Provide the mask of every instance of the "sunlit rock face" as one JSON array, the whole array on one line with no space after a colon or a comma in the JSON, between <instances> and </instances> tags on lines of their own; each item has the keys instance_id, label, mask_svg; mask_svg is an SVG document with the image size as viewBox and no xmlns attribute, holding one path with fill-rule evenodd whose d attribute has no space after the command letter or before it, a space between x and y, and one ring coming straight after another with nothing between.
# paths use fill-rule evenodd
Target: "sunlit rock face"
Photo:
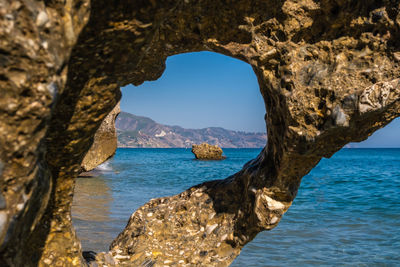
<instances>
[{"instance_id":1,"label":"sunlit rock face","mask_svg":"<svg viewBox=\"0 0 400 267\"><path fill-rule=\"evenodd\" d=\"M192 146L192 152L195 156L196 159L203 160L222 160L226 158L226 157L222 155L223 153L222 149L216 145L211 145L207 143L203 143L201 144Z\"/></svg>"},{"instance_id":2,"label":"sunlit rock face","mask_svg":"<svg viewBox=\"0 0 400 267\"><path fill-rule=\"evenodd\" d=\"M102 122L99 128L95 133L93 143L89 150L86 154L82 161L81 165L82 171L86 172L91 171L114 155L117 147L117 133L115 125L116 118L120 112L120 104L118 103Z\"/></svg>"},{"instance_id":3,"label":"sunlit rock face","mask_svg":"<svg viewBox=\"0 0 400 267\"><path fill-rule=\"evenodd\" d=\"M313 0L261 1L120 1L82 0L60 1L5 0L0 3L0 64L0 173L1 177L0 218L0 265L25 266L80 266L85 263L79 242L72 227L70 211L75 177L101 123L120 100L119 87L132 83L138 85L145 81L157 79L163 73L167 56L181 53L207 50L234 57L249 63L257 76L267 110L268 144L256 159L246 164L240 172L226 179L195 186L176 196L151 200L132 215L127 226L113 242L109 252L99 253L94 261L108 265L147 266L177 265L220 266L229 265L244 246L260 232L275 227L295 197L301 180L323 157L329 157L348 142L364 140L376 130L386 125L400 114L400 17L398 1Z\"/></svg>"}]
</instances>

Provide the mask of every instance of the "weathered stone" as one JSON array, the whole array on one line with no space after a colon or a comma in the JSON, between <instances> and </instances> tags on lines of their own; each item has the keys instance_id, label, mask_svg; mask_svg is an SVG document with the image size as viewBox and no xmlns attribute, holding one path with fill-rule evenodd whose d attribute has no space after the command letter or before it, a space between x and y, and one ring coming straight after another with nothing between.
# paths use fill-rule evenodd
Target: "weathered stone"
<instances>
[{"instance_id":1,"label":"weathered stone","mask_svg":"<svg viewBox=\"0 0 400 267\"><path fill-rule=\"evenodd\" d=\"M0 234L5 234L2 232L6 230L7 220L8 222L8 217L6 211L0 211Z\"/></svg>"},{"instance_id":2,"label":"weathered stone","mask_svg":"<svg viewBox=\"0 0 400 267\"><path fill-rule=\"evenodd\" d=\"M193 154L194 154L196 159L205 160L222 160L226 158L226 157L222 155L223 153L222 149L216 145L210 145L206 143L203 143L199 145L193 145L191 150Z\"/></svg>"},{"instance_id":3,"label":"weathered stone","mask_svg":"<svg viewBox=\"0 0 400 267\"><path fill-rule=\"evenodd\" d=\"M116 118L120 112L120 107L119 102L102 122L99 128L96 132L94 138L93 143L89 150L86 154L82 161L81 165L82 171L87 172L91 171L114 155L117 147L117 134L115 126L115 122Z\"/></svg>"},{"instance_id":4,"label":"weathered stone","mask_svg":"<svg viewBox=\"0 0 400 267\"><path fill-rule=\"evenodd\" d=\"M268 143L257 158L246 164L241 171L224 180L212 181L191 188L176 196L151 200L132 215L127 226L113 242L110 251L96 254L98 265L158 266L171 261L182 266L225 266L232 262L245 244L249 242L261 231L275 227L296 196L301 180L323 157L330 157L348 142L361 141L400 115L399 85L400 67L398 56L400 49L400 7L398 1L314 1L310 0L230 1L126 1L82 0L60 1L7 0L0 3L0 161L0 188L7 205L1 212L0 247L0 266L80 266L85 264L79 242L72 226L70 213L75 179L79 172L82 160L92 144L95 132L120 99L119 87L132 83L136 85L162 76L167 56L186 52L213 51L242 60L251 65L258 79L267 112L265 119L268 126Z\"/></svg>"},{"instance_id":5,"label":"weathered stone","mask_svg":"<svg viewBox=\"0 0 400 267\"><path fill-rule=\"evenodd\" d=\"M3 195L2 194L1 192L0 195L0 210L5 209L7 205L6 206L6 201Z\"/></svg>"}]
</instances>

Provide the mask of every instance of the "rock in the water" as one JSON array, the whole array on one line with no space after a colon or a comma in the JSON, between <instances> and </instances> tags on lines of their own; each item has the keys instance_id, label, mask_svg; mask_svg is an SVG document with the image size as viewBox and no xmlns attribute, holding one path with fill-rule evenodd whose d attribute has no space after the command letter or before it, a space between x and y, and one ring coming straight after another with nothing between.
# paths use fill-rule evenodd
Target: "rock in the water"
<instances>
[{"instance_id":1,"label":"rock in the water","mask_svg":"<svg viewBox=\"0 0 400 267\"><path fill-rule=\"evenodd\" d=\"M191 150L194 154L196 158L196 159L205 160L222 160L226 158L226 157L222 155L223 153L222 149L219 146L215 145L211 145L207 143L203 143L199 145L193 145Z\"/></svg>"},{"instance_id":2,"label":"rock in the water","mask_svg":"<svg viewBox=\"0 0 400 267\"><path fill-rule=\"evenodd\" d=\"M80 172L78 176L78 177L83 178L90 178L95 177L101 175L101 172L100 172L95 169L87 172L83 171L85 172Z\"/></svg>"},{"instance_id":3,"label":"rock in the water","mask_svg":"<svg viewBox=\"0 0 400 267\"><path fill-rule=\"evenodd\" d=\"M85 156L81 164L81 168L83 172L88 172L94 169L114 155L117 147L117 134L115 126L115 122L116 118L120 112L120 104L118 103L102 122L94 137L93 143L89 150Z\"/></svg>"}]
</instances>

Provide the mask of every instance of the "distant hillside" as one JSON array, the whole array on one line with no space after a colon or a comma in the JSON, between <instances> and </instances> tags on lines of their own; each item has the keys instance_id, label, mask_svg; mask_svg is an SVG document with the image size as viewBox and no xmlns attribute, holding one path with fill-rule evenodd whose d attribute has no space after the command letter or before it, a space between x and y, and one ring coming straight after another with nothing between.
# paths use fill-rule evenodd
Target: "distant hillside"
<instances>
[{"instance_id":1,"label":"distant hillside","mask_svg":"<svg viewBox=\"0 0 400 267\"><path fill-rule=\"evenodd\" d=\"M265 133L250 133L238 131L233 131L218 127L212 127L201 129L187 129L177 126L169 126L160 124L147 117L143 117L124 112L121 112L117 118L116 125L118 136L118 147L130 147L134 148L141 147L167 148L174 147L190 147L194 144L198 144L204 142L226 148L256 148L265 146L267 137Z\"/></svg>"}]
</instances>

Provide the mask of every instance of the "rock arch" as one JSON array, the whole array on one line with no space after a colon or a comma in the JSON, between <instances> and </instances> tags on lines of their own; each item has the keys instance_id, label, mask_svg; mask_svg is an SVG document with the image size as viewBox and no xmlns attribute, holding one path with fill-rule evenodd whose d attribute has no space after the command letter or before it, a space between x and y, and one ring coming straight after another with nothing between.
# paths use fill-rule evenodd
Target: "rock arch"
<instances>
[{"instance_id":1,"label":"rock arch","mask_svg":"<svg viewBox=\"0 0 400 267\"><path fill-rule=\"evenodd\" d=\"M84 261L70 218L74 181L83 157L89 148L98 127L120 98L119 87L130 83L137 84L158 78L163 72L166 57L180 53L207 50L217 52L243 60L251 65L256 73L267 109L268 144L256 159L246 164L242 170L226 179L195 186L176 196L152 200L133 214L126 228L112 243L110 252L98 254L96 260L107 265L227 265L237 256L241 248L261 231L271 229L277 224L295 197L302 177L310 171L322 157L329 157L348 142L362 140L400 115L400 14L398 1L338 1L296 1L290 0L250 1L122 1L52 0L40 2L28 1L6 1L0 4L2 45L1 50L0 88L2 92L0 119L0 173L1 177L0 220L1 263L8 265L82 265Z\"/></svg>"}]
</instances>

